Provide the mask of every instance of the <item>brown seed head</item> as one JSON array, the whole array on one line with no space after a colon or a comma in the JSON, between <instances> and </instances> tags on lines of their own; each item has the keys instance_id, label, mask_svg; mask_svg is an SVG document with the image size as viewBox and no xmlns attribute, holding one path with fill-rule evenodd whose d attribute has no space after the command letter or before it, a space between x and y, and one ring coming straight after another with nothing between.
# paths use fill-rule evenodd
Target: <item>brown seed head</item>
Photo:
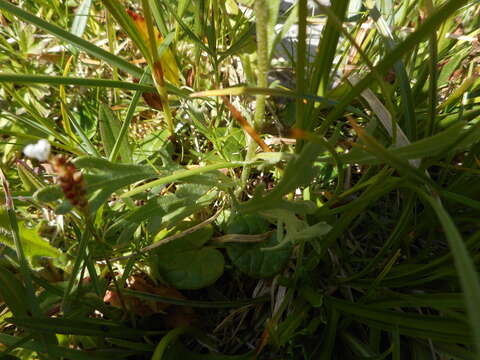
<instances>
[{"instance_id":1,"label":"brown seed head","mask_svg":"<svg viewBox=\"0 0 480 360\"><path fill-rule=\"evenodd\" d=\"M85 184L82 173L76 168L74 164L62 155L58 155L52 158L51 163L58 176L58 181L66 198L75 206L84 211L88 205L88 201L85 196L86 194Z\"/></svg>"}]
</instances>

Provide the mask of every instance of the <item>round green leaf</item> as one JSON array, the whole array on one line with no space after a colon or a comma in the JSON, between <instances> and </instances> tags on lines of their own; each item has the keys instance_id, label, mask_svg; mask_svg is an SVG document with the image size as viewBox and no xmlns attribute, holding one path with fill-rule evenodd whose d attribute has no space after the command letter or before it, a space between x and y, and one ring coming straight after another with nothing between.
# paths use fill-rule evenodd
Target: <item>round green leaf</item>
<instances>
[{"instance_id":1,"label":"round green leaf","mask_svg":"<svg viewBox=\"0 0 480 360\"><path fill-rule=\"evenodd\" d=\"M204 247L205 248L195 249L178 252L171 254L166 253L158 258L158 270L164 280L173 286L179 289L198 289L206 287L213 284L223 273L224 269L224 257L217 249Z\"/></svg>"},{"instance_id":2,"label":"round green leaf","mask_svg":"<svg viewBox=\"0 0 480 360\"><path fill-rule=\"evenodd\" d=\"M154 267L154 273L158 274L160 278L179 289L199 289L211 285L223 274L224 268L224 259L222 254L216 249L204 246L211 238L213 234L213 227L209 225L183 237L169 242L159 247L153 254L152 262ZM190 222L185 222L176 227L176 233L183 231L195 225Z\"/></svg>"}]
</instances>

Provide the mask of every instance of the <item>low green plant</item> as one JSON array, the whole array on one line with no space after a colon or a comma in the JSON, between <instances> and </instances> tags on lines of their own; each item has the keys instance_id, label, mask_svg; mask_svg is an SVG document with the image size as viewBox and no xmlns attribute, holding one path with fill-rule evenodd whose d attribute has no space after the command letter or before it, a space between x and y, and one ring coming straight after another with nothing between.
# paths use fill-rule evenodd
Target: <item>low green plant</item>
<instances>
[{"instance_id":1,"label":"low green plant","mask_svg":"<svg viewBox=\"0 0 480 360\"><path fill-rule=\"evenodd\" d=\"M473 0L377 1L339 0L329 2L300 0L288 8L279 0L178 0L127 2L111 0L0 2L0 140L2 196L0 207L0 357L27 359L105 359L113 356L129 359L317 359L433 359L476 359L480 350L480 285L478 277L479 221L479 121L478 33L480 4ZM26 146L48 138L53 153L30 160L22 152ZM314 42L318 24L323 24L318 44Z\"/></svg>"}]
</instances>

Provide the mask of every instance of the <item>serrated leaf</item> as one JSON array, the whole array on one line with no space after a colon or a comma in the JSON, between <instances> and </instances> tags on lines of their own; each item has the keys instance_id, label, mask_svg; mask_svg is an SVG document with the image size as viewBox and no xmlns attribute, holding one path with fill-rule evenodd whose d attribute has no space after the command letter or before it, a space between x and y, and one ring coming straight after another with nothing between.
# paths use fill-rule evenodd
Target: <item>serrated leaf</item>
<instances>
[{"instance_id":1,"label":"serrated leaf","mask_svg":"<svg viewBox=\"0 0 480 360\"><path fill-rule=\"evenodd\" d=\"M242 153L245 148L245 139L244 132L238 128L231 129L220 127L214 130L217 138L220 141L222 150L228 161L242 161L243 157Z\"/></svg>"}]
</instances>

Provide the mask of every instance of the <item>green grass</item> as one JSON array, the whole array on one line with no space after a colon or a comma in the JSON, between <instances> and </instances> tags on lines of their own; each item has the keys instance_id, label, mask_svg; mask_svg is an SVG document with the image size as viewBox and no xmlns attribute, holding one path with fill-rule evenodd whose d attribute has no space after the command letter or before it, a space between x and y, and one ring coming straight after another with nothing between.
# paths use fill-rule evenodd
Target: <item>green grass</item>
<instances>
[{"instance_id":1,"label":"green grass","mask_svg":"<svg viewBox=\"0 0 480 360\"><path fill-rule=\"evenodd\" d=\"M30 1L0 1L0 175L0 358L39 359L340 359L477 359L480 353L480 284L478 275L480 240L480 148L478 46L480 4L473 0L380 1L336 0L313 17L305 0L279 13L280 0L179 0L124 2L118 0ZM44 165L21 154L24 146L44 138L50 140L53 155ZM314 56L306 56L312 40L309 28L318 23L326 24ZM299 26L295 53L282 41L292 25ZM143 29L125 10L146 16ZM72 161L63 168L53 156L62 155ZM86 207L72 205L71 198L88 200ZM257 133L267 146L248 134ZM287 58L277 59L281 47Z\"/></svg>"}]
</instances>

